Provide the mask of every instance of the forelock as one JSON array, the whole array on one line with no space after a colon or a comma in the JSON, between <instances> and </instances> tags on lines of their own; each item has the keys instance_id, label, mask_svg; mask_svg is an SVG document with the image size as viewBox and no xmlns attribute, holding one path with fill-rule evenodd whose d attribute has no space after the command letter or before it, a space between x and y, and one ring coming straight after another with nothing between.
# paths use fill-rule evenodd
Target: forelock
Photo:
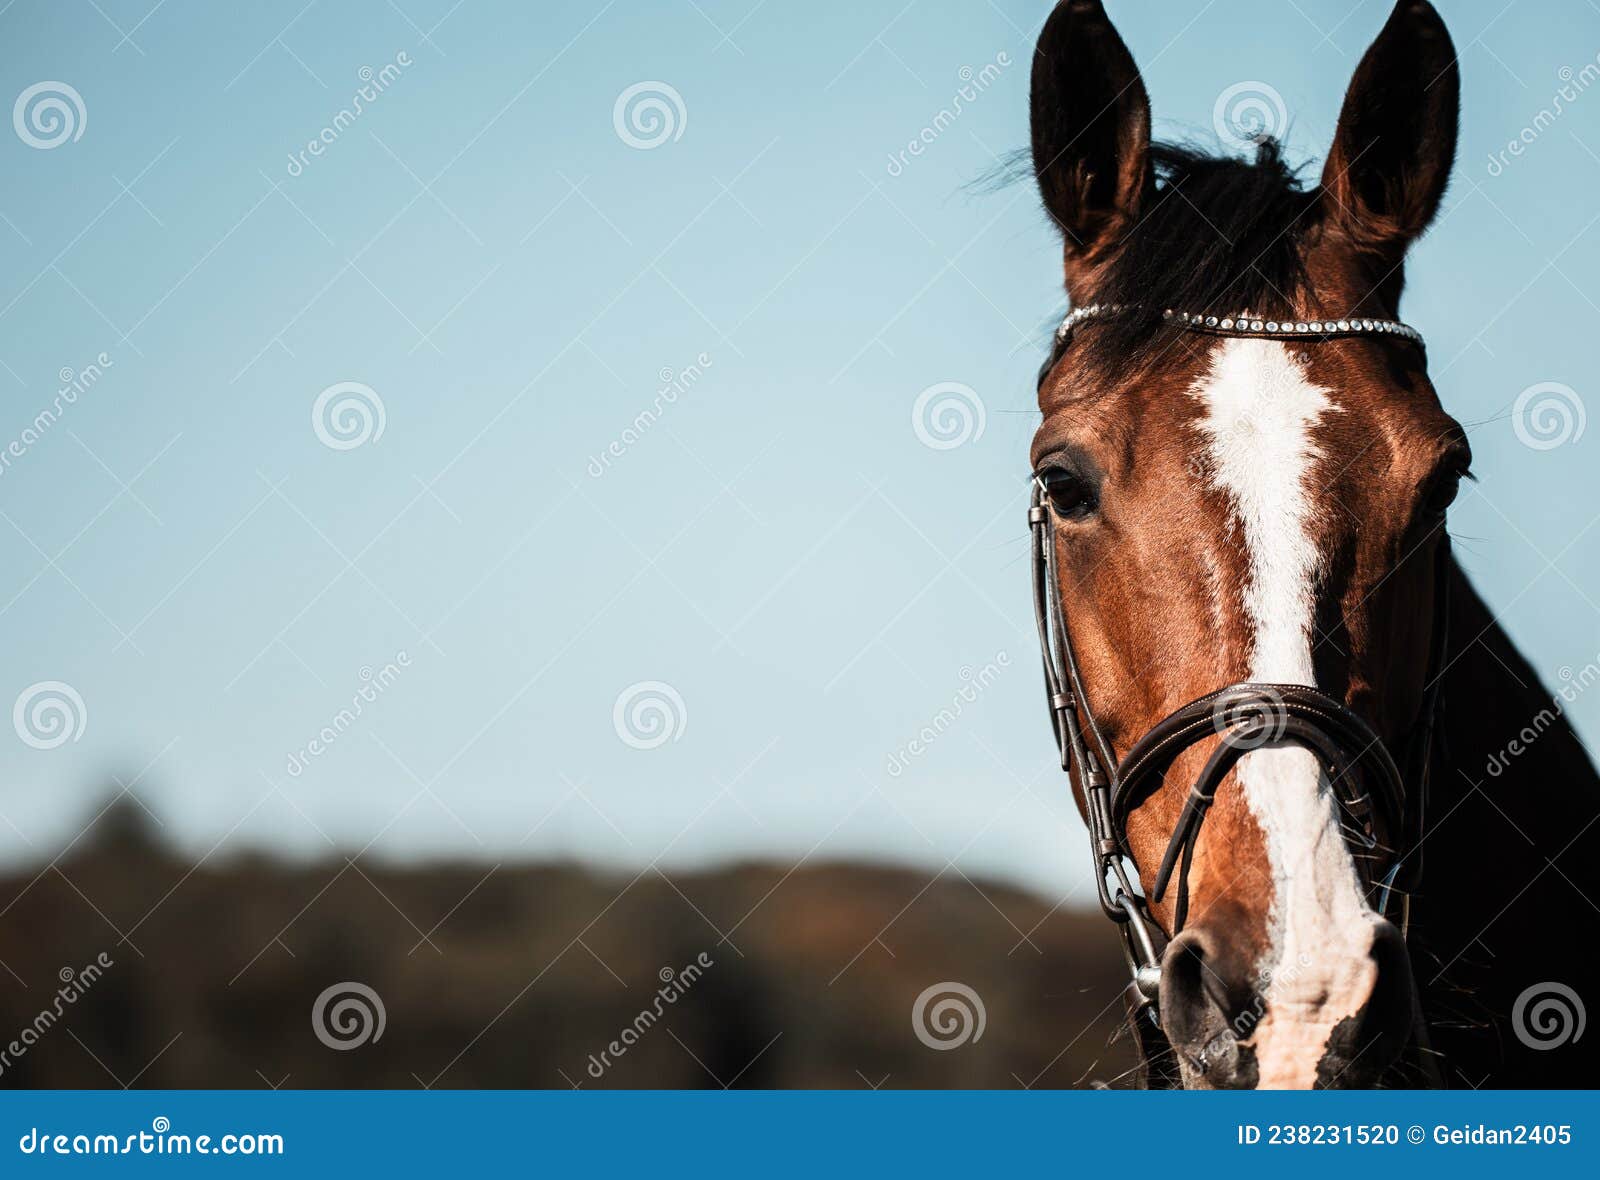
<instances>
[{"instance_id":1,"label":"forelock","mask_svg":"<svg viewBox=\"0 0 1600 1180\"><path fill-rule=\"evenodd\" d=\"M1094 292L1094 302L1131 306L1138 310L1096 324L1095 330L1084 334L1084 350L1089 361L1113 370L1140 365L1161 348L1165 334L1160 316L1166 308L1224 316L1247 310L1265 317L1292 318L1307 286L1302 245L1316 218L1317 194L1303 189L1273 139L1260 143L1254 160L1214 156L1181 146L1157 144L1152 149L1158 185L1150 204L1118 246Z\"/></svg>"}]
</instances>

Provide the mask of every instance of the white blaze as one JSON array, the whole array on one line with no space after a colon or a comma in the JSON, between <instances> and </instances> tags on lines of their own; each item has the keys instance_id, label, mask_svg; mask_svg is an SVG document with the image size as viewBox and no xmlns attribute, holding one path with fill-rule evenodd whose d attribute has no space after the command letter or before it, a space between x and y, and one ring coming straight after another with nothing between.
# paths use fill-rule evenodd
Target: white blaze
<instances>
[{"instance_id":1,"label":"white blaze","mask_svg":"<svg viewBox=\"0 0 1600 1180\"><path fill-rule=\"evenodd\" d=\"M1340 833L1338 808L1316 758L1302 746L1269 746L1244 755L1236 769L1241 791L1266 838L1275 891L1269 930L1272 944L1260 967L1269 977L1266 1015L1251 1036L1263 1088L1310 1087L1332 1029L1366 1002L1375 981L1372 916L1364 902L1354 865ZM1243 601L1254 633L1249 680L1315 685L1311 650L1319 557L1308 528L1318 505L1307 473L1317 454L1310 432L1332 404L1327 390L1314 385L1286 346L1269 340L1228 339L1215 352L1210 373L1192 391L1207 409L1201 425L1207 438L1213 482L1230 494L1248 548L1249 570Z\"/></svg>"}]
</instances>

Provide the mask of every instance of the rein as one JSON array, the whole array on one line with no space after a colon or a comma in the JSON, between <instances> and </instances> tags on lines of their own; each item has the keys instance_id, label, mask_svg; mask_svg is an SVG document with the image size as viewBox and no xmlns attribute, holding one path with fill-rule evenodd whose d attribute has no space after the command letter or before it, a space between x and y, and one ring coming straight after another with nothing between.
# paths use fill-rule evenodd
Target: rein
<instances>
[{"instance_id":1,"label":"rein","mask_svg":"<svg viewBox=\"0 0 1600 1180\"><path fill-rule=\"evenodd\" d=\"M1373 729L1343 702L1309 685L1242 682L1227 685L1178 708L1156 724L1118 760L1090 708L1067 625L1054 533L1055 519L1045 479L1036 473L1029 511L1034 601L1050 716L1063 770L1086 818L1101 909L1119 928L1130 976L1128 998L1132 1021L1148 1066L1160 1045L1160 949L1183 928L1188 910L1188 874L1201 828L1222 781L1244 755L1263 746L1293 744L1306 748L1318 759L1348 822L1341 826L1358 857L1384 866L1369 876L1378 893L1376 911L1386 917L1393 897L1399 897L1398 924L1403 935L1409 932L1410 900L1423 871L1420 853L1448 624L1449 542L1443 535L1436 551L1434 626L1422 705L1397 761ZM1178 755L1213 736L1221 739L1190 790L1147 897L1158 903L1175 884L1173 930L1163 931L1127 871L1136 866L1127 835L1128 816L1158 789ZM1247 316L1214 316L1167 310L1162 319L1183 330L1221 336L1316 341L1353 336L1391 336L1422 344L1418 331L1397 321L1366 319L1279 321ZM1071 311L1057 331L1052 352L1040 374L1039 387L1064 353L1078 324L1137 310L1127 305L1103 304Z\"/></svg>"}]
</instances>

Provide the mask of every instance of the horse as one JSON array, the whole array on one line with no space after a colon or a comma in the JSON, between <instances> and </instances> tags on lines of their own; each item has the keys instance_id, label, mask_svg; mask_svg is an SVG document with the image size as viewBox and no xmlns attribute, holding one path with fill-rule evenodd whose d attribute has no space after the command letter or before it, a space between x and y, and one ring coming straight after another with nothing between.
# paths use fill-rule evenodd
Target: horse
<instances>
[{"instance_id":1,"label":"horse","mask_svg":"<svg viewBox=\"0 0 1600 1180\"><path fill-rule=\"evenodd\" d=\"M1061 233L1068 314L1039 381L1030 514L1036 601L1051 719L1099 874L1102 905L1121 931L1130 971L1128 1014L1148 1085L1190 1088L1561 1087L1595 1083L1594 1039L1582 1041L1586 976L1577 959L1600 939L1600 780L1565 715L1566 690L1547 690L1451 554L1446 512L1471 473L1470 439L1430 383L1422 334L1398 320L1407 248L1436 218L1455 157L1460 85L1456 52L1442 18L1426 0L1400 0L1353 73L1318 184L1304 186L1268 137L1245 159L1152 142L1148 96L1136 64L1099 0L1062 0L1038 38L1030 91L1032 170L1045 211Z\"/></svg>"}]
</instances>

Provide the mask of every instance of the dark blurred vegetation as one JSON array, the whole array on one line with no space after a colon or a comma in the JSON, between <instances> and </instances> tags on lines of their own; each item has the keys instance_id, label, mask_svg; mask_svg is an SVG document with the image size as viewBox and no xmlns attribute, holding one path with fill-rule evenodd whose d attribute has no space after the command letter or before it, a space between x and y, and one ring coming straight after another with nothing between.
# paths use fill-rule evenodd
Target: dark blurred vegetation
<instances>
[{"instance_id":1,"label":"dark blurred vegetation","mask_svg":"<svg viewBox=\"0 0 1600 1180\"><path fill-rule=\"evenodd\" d=\"M0 1050L55 1002L63 967L78 971L104 953L113 965L0 1071L0 1087L141 1087L636 1087L1069 1087L1116 1080L1132 1063L1131 1047L1118 1039L1122 969L1111 931L1097 914L1061 909L1024 892L960 875L847 864L746 865L714 871L605 875L571 865L460 864L398 868L367 858L297 864L217 855L197 865L160 845L127 801L107 812L54 863L15 870L0 882ZM931 1050L913 1034L912 1005L927 986L960 981L981 997L987 1018L981 1039L944 1051ZM374 988L387 1014L381 1038L347 1050L330 1049L313 1033L312 1007L325 988L349 980ZM588 1065L653 1001L663 967L679 971L704 952L713 964L597 1081Z\"/></svg>"}]
</instances>

